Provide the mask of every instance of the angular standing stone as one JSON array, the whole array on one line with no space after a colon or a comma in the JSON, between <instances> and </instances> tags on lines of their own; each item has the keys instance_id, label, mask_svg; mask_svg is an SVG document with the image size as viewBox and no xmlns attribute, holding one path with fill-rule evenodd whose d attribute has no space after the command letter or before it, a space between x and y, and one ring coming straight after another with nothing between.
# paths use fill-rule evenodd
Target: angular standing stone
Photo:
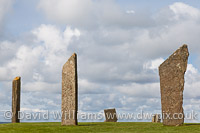
<instances>
[{"instance_id":1,"label":"angular standing stone","mask_svg":"<svg viewBox=\"0 0 200 133\"><path fill-rule=\"evenodd\" d=\"M153 114L152 121L154 123L160 123L161 122L160 115L159 114L155 114L154 116Z\"/></svg>"},{"instance_id":2,"label":"angular standing stone","mask_svg":"<svg viewBox=\"0 0 200 133\"><path fill-rule=\"evenodd\" d=\"M106 120L103 122L117 122L118 119L117 118L116 110L114 109L105 109L104 111Z\"/></svg>"},{"instance_id":3,"label":"angular standing stone","mask_svg":"<svg viewBox=\"0 0 200 133\"><path fill-rule=\"evenodd\" d=\"M13 80L12 85L12 116L13 114L12 119L12 123L18 123L20 122L18 114L20 113L18 113L20 110L20 100L21 84L21 77L17 77Z\"/></svg>"},{"instance_id":4,"label":"angular standing stone","mask_svg":"<svg viewBox=\"0 0 200 133\"><path fill-rule=\"evenodd\" d=\"M160 84L161 94L162 114L163 124L166 125L170 125L175 126L182 125L184 122L184 113L182 105L183 104L183 100L184 80L184 75L186 71L189 53L188 50L187 45L184 45L177 50L165 61L159 66Z\"/></svg>"},{"instance_id":5,"label":"angular standing stone","mask_svg":"<svg viewBox=\"0 0 200 133\"><path fill-rule=\"evenodd\" d=\"M68 60L64 65L63 67L62 74L62 120L61 124L64 125L77 125L77 119L78 101L78 89L77 72L77 55L74 53Z\"/></svg>"}]
</instances>

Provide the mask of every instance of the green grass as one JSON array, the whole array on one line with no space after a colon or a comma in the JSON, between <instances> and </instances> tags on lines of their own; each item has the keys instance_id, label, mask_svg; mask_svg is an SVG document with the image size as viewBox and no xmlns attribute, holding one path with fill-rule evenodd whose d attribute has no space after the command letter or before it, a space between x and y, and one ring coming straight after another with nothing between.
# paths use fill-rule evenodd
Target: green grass
<instances>
[{"instance_id":1,"label":"green grass","mask_svg":"<svg viewBox=\"0 0 200 133\"><path fill-rule=\"evenodd\" d=\"M160 123L140 122L116 122L118 123L94 122L86 123L82 122L77 126L61 126L61 123L55 122L52 122L48 123L21 123L11 124L13 123L5 124L0 124L0 132L27 132L51 132L55 133L60 132L80 132L78 133L87 132L113 132L117 133L119 132L123 133L132 132L138 133L142 132L157 133L163 132L161 133L179 133L177 132L186 133L199 133L200 131L200 124L185 124L182 126L176 127L168 126L164 126Z\"/></svg>"}]
</instances>

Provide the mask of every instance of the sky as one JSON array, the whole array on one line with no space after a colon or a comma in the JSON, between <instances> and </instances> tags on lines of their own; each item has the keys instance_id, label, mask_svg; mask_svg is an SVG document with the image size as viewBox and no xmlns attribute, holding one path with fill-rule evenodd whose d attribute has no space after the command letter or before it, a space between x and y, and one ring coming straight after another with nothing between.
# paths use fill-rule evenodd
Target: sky
<instances>
[{"instance_id":1,"label":"sky","mask_svg":"<svg viewBox=\"0 0 200 133\"><path fill-rule=\"evenodd\" d=\"M50 111L61 110L61 78L62 67L71 55L75 52L78 57L78 112L87 113L93 112L97 113L109 108L116 108L117 113L138 113L142 110L151 113L161 113L160 88L158 70L158 66L177 49L184 44L187 44L190 52L187 71L185 76L184 102L183 107L185 112L191 112L192 110L199 113L200 107L200 74L199 70L200 66L200 44L200 8L198 0L178 0L159 1L157 0L148 1L142 0L138 1L134 0L72 0L11 0L0 0L0 105L0 110L11 110L12 88L12 80L17 76L21 76L22 81L21 106L22 111L38 112L48 110ZM2 111L0 112L0 122L9 121L4 119ZM196 120L187 120L187 122L200 122L200 118Z\"/></svg>"}]
</instances>

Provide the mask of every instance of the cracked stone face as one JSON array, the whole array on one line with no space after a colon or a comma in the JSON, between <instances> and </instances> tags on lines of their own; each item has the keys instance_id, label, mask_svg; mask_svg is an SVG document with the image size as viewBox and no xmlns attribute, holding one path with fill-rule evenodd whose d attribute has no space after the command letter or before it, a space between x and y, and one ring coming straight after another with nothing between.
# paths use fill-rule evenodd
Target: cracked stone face
<instances>
[{"instance_id":1,"label":"cracked stone face","mask_svg":"<svg viewBox=\"0 0 200 133\"><path fill-rule=\"evenodd\" d=\"M162 110L162 114L163 124L166 125L170 125L174 126L181 125L184 123L184 113L182 105L183 104L183 100L184 80L184 75L186 71L187 67L188 58L189 54L188 50L187 45L184 45L178 49L166 60L159 66L160 86L161 98Z\"/></svg>"},{"instance_id":2,"label":"cracked stone face","mask_svg":"<svg viewBox=\"0 0 200 133\"><path fill-rule=\"evenodd\" d=\"M107 122L117 122L118 119L117 118L116 110L114 109L105 109L104 111L106 120L104 121Z\"/></svg>"},{"instance_id":3,"label":"cracked stone face","mask_svg":"<svg viewBox=\"0 0 200 133\"><path fill-rule=\"evenodd\" d=\"M17 77L13 80L12 85L12 116L13 114L12 119L12 123L18 123L20 122L19 118L18 113L20 110L20 101L21 85L21 77Z\"/></svg>"},{"instance_id":4,"label":"cracked stone face","mask_svg":"<svg viewBox=\"0 0 200 133\"><path fill-rule=\"evenodd\" d=\"M77 119L78 101L78 89L77 72L77 55L74 53L68 60L64 65L63 67L62 74L62 120L61 124L64 125L77 125Z\"/></svg>"}]
</instances>

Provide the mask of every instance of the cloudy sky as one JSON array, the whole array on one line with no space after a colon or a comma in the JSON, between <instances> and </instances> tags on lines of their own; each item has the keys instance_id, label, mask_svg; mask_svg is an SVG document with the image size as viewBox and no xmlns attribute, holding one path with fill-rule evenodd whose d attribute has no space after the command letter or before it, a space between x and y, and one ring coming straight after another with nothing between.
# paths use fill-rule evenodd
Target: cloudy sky
<instances>
[{"instance_id":1,"label":"cloudy sky","mask_svg":"<svg viewBox=\"0 0 200 133\"><path fill-rule=\"evenodd\" d=\"M124 112L135 113L141 111L153 113L160 113L161 109L160 93L158 67L164 60L183 44L188 44L190 55L185 79L184 102L184 108L185 112L200 111L200 52L200 7L199 0L192 0L188 1L184 0L170 0L166 1L154 0L149 1L141 0L139 1L133 0L50 0L0 0L0 110L11 110L12 86L12 80L17 76L21 76L22 80L21 110L36 112L46 110L61 110L61 76L62 66L75 51L78 56L79 106L79 112L101 112L105 109L110 108L116 108L118 112ZM0 121L5 121L1 113ZM194 122L200 122L200 120L195 120Z\"/></svg>"}]
</instances>

